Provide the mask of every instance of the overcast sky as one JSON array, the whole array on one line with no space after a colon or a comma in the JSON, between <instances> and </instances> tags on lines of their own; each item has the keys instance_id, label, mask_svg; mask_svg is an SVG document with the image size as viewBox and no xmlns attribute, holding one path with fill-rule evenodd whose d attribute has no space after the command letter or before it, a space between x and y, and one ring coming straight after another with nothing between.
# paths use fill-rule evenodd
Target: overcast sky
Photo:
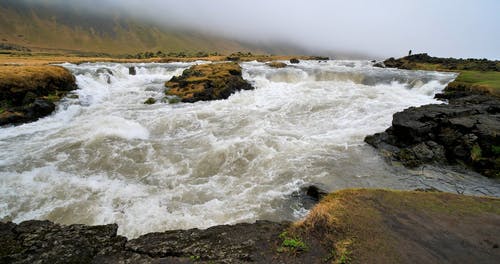
<instances>
[{"instance_id":1,"label":"overcast sky","mask_svg":"<svg viewBox=\"0 0 500 264\"><path fill-rule=\"evenodd\" d=\"M414 53L427 52L434 56L473 57L500 59L500 0L308 0L144 0L92 0L86 1L68 0L79 4L83 2L100 10L122 9L144 18L171 25L182 25L250 41L284 41L288 43L305 47L313 51L338 51L357 52L382 57L405 55L411 48Z\"/></svg>"}]
</instances>

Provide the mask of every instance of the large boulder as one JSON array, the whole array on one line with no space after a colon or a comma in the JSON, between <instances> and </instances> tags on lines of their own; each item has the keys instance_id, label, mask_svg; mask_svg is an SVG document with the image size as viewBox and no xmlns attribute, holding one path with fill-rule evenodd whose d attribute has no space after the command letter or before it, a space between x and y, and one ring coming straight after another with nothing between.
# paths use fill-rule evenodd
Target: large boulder
<instances>
[{"instance_id":1,"label":"large boulder","mask_svg":"<svg viewBox=\"0 0 500 264\"><path fill-rule=\"evenodd\" d=\"M196 65L184 71L182 75L178 77L174 77L164 85L168 88L166 92L167 96L174 96L179 98L183 102L191 102L226 99L232 94L241 90L250 90L254 88L246 81L242 77L241 67L236 63L213 63L211 64Z\"/></svg>"}]
</instances>

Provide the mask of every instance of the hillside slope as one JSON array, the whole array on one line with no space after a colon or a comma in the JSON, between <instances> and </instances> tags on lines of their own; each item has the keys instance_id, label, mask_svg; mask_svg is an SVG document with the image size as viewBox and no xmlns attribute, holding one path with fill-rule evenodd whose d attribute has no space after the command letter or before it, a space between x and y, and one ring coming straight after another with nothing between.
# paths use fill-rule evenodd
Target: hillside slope
<instances>
[{"instance_id":1,"label":"hillside slope","mask_svg":"<svg viewBox=\"0 0 500 264\"><path fill-rule=\"evenodd\" d=\"M56 1L34 2L14 0L1 0L0 5L0 43L27 47L33 50L52 51L85 52L97 52L113 54L129 54L146 51L155 51L160 50L168 52L193 51L215 51L225 53L241 51L266 52L253 46L233 40L192 31L175 29L162 27L138 20L115 10L109 10L113 15L97 14L70 4L61 4ZM290 52L289 48L283 52Z\"/></svg>"}]
</instances>

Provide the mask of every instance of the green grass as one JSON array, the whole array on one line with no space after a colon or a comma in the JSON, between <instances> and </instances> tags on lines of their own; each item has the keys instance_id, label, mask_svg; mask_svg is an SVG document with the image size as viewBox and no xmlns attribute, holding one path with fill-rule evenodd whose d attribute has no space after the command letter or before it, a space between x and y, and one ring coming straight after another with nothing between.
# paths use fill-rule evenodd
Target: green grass
<instances>
[{"instance_id":1,"label":"green grass","mask_svg":"<svg viewBox=\"0 0 500 264\"><path fill-rule=\"evenodd\" d=\"M500 156L500 146L496 146L494 145L493 144L492 149L493 154L498 156L499 154Z\"/></svg>"},{"instance_id":2,"label":"green grass","mask_svg":"<svg viewBox=\"0 0 500 264\"><path fill-rule=\"evenodd\" d=\"M474 145L471 151L471 158L473 161L477 161L481 159L482 155L482 151L479 145L475 144L477 145Z\"/></svg>"},{"instance_id":3,"label":"green grass","mask_svg":"<svg viewBox=\"0 0 500 264\"><path fill-rule=\"evenodd\" d=\"M477 71L461 71L459 76L457 77L456 82L466 83L472 85L480 86L490 88L495 90L500 91L500 72L489 71L485 72Z\"/></svg>"},{"instance_id":4,"label":"green grass","mask_svg":"<svg viewBox=\"0 0 500 264\"><path fill-rule=\"evenodd\" d=\"M299 237L295 236L290 236L289 232L283 231L279 236L280 239L284 239L281 245L282 246L278 248L278 252L294 252L307 251L308 247L305 242L302 241Z\"/></svg>"}]
</instances>

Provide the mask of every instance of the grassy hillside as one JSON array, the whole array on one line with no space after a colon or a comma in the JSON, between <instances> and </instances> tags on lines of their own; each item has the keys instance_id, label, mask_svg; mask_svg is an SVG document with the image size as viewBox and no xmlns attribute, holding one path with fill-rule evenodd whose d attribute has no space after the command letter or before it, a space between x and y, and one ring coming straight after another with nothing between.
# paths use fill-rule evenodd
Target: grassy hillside
<instances>
[{"instance_id":1,"label":"grassy hillside","mask_svg":"<svg viewBox=\"0 0 500 264\"><path fill-rule=\"evenodd\" d=\"M1 0L0 5L0 44L6 45L26 47L32 50L49 51L86 52L117 54L131 54L139 52L161 50L165 52L200 51L230 53L236 51L254 51L265 52L254 47L240 42L220 37L212 36L196 32L164 28L132 18L116 11L112 11L113 15L96 14L70 5L62 6L50 4L50 1L33 3L16 0Z\"/></svg>"}]
</instances>

